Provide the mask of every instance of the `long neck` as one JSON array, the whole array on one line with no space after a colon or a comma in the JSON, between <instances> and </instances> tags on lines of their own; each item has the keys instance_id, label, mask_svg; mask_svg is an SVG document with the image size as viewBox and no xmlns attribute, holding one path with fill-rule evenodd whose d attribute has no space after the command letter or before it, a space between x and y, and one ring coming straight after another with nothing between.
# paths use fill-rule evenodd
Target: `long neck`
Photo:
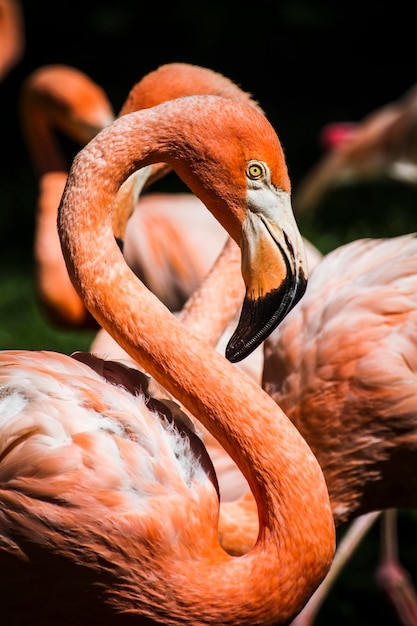
<instances>
[{"instance_id":1,"label":"long neck","mask_svg":"<svg viewBox=\"0 0 417 626\"><path fill-rule=\"evenodd\" d=\"M168 157L154 129L158 121L153 113L142 112L117 121L117 135L112 135L111 152L106 147L107 131L102 132L75 160L60 207L59 228L70 275L88 307L100 323L133 358L146 367L147 371L189 410L219 441L235 461L249 482L258 506L260 523L259 539L254 549L239 561L225 555L217 567L208 555L205 571L200 571L196 589L195 571L185 568L180 589L171 590L185 604L188 592L193 600L189 610L196 606L205 613L204 606L221 607L223 624L236 617L236 606L244 606L249 616L232 623L286 623L302 606L327 572L334 551L334 528L326 486L319 466L309 447L273 400L220 355L192 336L140 282L129 269L114 241L111 225L111 209L118 188L134 169ZM91 207L85 210L87 183ZM218 566L222 569L221 584L216 576ZM104 277L102 267L109 268Z\"/></svg>"},{"instance_id":2,"label":"long neck","mask_svg":"<svg viewBox=\"0 0 417 626\"><path fill-rule=\"evenodd\" d=\"M37 289L43 309L54 324L66 326L74 326L97 328L97 323L86 309L78 294L70 281L61 248L56 225L57 215L57 210L65 185L67 176L65 172L50 172L45 174L40 181L39 186L38 205L36 215L36 226L34 238L34 256L36 267L36 275Z\"/></svg>"},{"instance_id":3,"label":"long neck","mask_svg":"<svg viewBox=\"0 0 417 626\"><path fill-rule=\"evenodd\" d=\"M47 172L68 172L68 163L65 157L48 119L49 114L47 108L39 97L34 94L24 92L22 98L21 107L22 127L28 148L36 172L39 178Z\"/></svg>"},{"instance_id":4,"label":"long neck","mask_svg":"<svg viewBox=\"0 0 417 626\"><path fill-rule=\"evenodd\" d=\"M240 251L233 239L229 238L219 256L208 274L204 280L190 297L176 318L191 331L198 335L200 340L211 346L215 347L229 323L237 314L245 293L244 285L240 271ZM219 297L222 297L222 306L218 306Z\"/></svg>"}]
</instances>

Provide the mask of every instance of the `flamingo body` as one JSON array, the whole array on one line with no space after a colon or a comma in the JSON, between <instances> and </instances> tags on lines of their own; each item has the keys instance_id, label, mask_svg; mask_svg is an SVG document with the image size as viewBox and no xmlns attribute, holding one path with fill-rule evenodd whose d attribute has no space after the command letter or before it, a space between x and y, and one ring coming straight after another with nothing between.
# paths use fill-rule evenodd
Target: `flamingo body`
<instances>
[{"instance_id":1,"label":"flamingo body","mask_svg":"<svg viewBox=\"0 0 417 626\"><path fill-rule=\"evenodd\" d=\"M415 432L416 380L417 360L414 348L417 330L416 283L415 259L417 252L417 241L414 234L382 240L361 240L342 246L324 257L313 271L306 295L290 319L265 342L264 387L288 413L294 423L306 437L320 460L329 488L336 524L347 521L360 514L389 507L399 508L416 506L413 489L417 439Z\"/></svg>"},{"instance_id":2,"label":"flamingo body","mask_svg":"<svg viewBox=\"0 0 417 626\"><path fill-rule=\"evenodd\" d=\"M163 561L158 565L166 571L168 564L174 571L177 558L188 560L187 536L200 535L204 526L213 527L218 503L214 474L208 456L198 437L172 418L166 406L163 414L145 402L142 380L134 381L135 370L128 371L114 363L103 363L115 380L131 378L138 397L120 385L109 385L92 367L64 355L42 352L2 351L0 355L0 371L2 428L0 432L0 498L1 502L0 525L1 595L3 615L15 616L13 623L27 623L28 616L22 610L22 584L30 590L29 598L24 595L33 623L44 623L36 617L47 614L61 624L84 623L99 616L98 603L118 605L117 598L124 586L132 586L133 571L145 581L149 574L146 567L146 547L141 545L140 536L153 537L155 559L163 553ZM113 548L103 552L107 537L112 537ZM98 558L108 561L100 566L101 574L97 578ZM155 588L152 592L157 597L164 590ZM61 585L69 586L63 596ZM214 533L211 548L216 551ZM108 589L101 589L100 577ZM131 561L127 555L133 551L135 556Z\"/></svg>"}]
</instances>

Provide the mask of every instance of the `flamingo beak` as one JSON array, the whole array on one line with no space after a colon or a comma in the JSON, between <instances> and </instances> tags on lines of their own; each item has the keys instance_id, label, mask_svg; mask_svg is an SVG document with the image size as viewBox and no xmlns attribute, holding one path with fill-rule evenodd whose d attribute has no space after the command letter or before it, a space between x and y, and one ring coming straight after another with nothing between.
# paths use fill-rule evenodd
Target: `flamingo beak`
<instances>
[{"instance_id":1,"label":"flamingo beak","mask_svg":"<svg viewBox=\"0 0 417 626\"><path fill-rule=\"evenodd\" d=\"M123 253L123 248L126 229L128 221L135 209L139 197L142 190L147 183L149 177L152 171L152 166L147 166L134 172L121 186L117 194L113 211L112 224L113 222L113 231L117 244Z\"/></svg>"},{"instance_id":2,"label":"flamingo beak","mask_svg":"<svg viewBox=\"0 0 417 626\"><path fill-rule=\"evenodd\" d=\"M273 331L303 296L307 285L307 260L303 242L294 218L289 198L284 210L280 212L280 224L265 213L249 211L243 224L241 245L242 259L242 273L246 288L246 292L238 325L226 347L226 358L232 362L238 362L253 352Z\"/></svg>"}]
</instances>

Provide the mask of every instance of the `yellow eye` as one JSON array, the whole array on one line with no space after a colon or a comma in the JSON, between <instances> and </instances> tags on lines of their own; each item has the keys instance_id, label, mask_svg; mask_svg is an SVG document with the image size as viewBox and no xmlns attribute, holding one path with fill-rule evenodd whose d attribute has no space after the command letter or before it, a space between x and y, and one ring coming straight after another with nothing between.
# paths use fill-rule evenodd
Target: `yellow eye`
<instances>
[{"instance_id":1,"label":"yellow eye","mask_svg":"<svg viewBox=\"0 0 417 626\"><path fill-rule=\"evenodd\" d=\"M256 161L250 161L247 166L246 172L248 177L253 180L258 180L263 179L266 173L264 164L260 162Z\"/></svg>"}]
</instances>

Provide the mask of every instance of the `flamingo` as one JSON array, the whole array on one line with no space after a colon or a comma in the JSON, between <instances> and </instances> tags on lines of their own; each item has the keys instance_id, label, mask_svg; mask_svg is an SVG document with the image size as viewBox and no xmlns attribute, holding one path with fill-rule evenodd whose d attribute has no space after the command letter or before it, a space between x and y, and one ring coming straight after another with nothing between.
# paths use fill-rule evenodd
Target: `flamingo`
<instances>
[{"instance_id":1,"label":"flamingo","mask_svg":"<svg viewBox=\"0 0 417 626\"><path fill-rule=\"evenodd\" d=\"M305 261L301 238L290 210L288 171L278 137L266 118L251 106L217 96L198 96L178 99L123 116L102 131L74 158L58 213L58 230L69 275L91 314L137 361L221 442L247 478L259 508L259 536L253 549L241 559L228 555L217 542L218 495L213 472L197 436L177 421L178 413L172 406L170 421L161 406L147 406L139 371L89 355L67 356L50 352L1 351L0 558L2 616L16 624L138 623L143 624L287 624L302 607L327 572L334 552L335 534L327 489L319 464L304 440L271 397L218 353L190 334L129 269L113 237L111 210L120 184L135 170L157 161L167 162L241 244L246 292L244 307L258 312L251 333L241 318L228 352L238 356L252 350L286 315L305 289Z\"/></svg>"},{"instance_id":2,"label":"flamingo","mask_svg":"<svg viewBox=\"0 0 417 626\"><path fill-rule=\"evenodd\" d=\"M64 263L56 226L57 210L66 182L68 171L67 159L59 140L58 131L83 146L100 130L114 119L114 114L104 90L80 70L66 65L47 65L39 68L30 74L22 84L19 102L21 115L22 130L39 184L39 194L37 199L34 256L36 268L36 286L42 308L50 321L61 327L97 328L97 324L81 302L71 283Z\"/></svg>"},{"instance_id":3,"label":"flamingo","mask_svg":"<svg viewBox=\"0 0 417 626\"><path fill-rule=\"evenodd\" d=\"M236 525L235 518L230 517L226 511L233 509L234 505L229 505L230 509L222 508L221 533L223 547L232 553L239 554L248 550L252 544L256 535L257 524L251 516L250 496L239 504L241 519L241 523ZM213 460L219 477L221 494L226 501L232 500L243 494L247 488L246 481L242 480L241 474L230 459L220 447L215 439L211 437L209 433L204 433L205 444ZM314 611L318 610L319 604L317 604L319 598L321 603L338 572L345 562L347 552L344 546L347 541L354 541L356 545L364 533L375 520L378 514L371 514L367 518L355 520L351 530L340 548L340 555L343 555L343 559L337 555L336 567L332 568L332 577L328 577L320 589L320 593L315 594L316 602ZM184 318L184 310L179 317L189 325L197 325L199 332L207 332L212 326L212 320L213 312L206 305L206 299L200 296L200 301L204 305L199 307L197 313L193 312L193 319ZM116 358L125 358L127 354L114 342L111 348L108 341L102 346L102 332L93 343L92 350L101 354L110 354ZM262 353L259 348L253 355L251 359L245 359L242 363L243 369L257 380L259 379L262 365ZM230 330L229 329L223 336L218 346L221 350L225 346ZM212 341L209 336L204 337L206 341L215 345L219 332L215 330ZM241 527L246 521L250 527L248 533L241 535ZM313 615L312 611L313 601L308 606L309 612L309 623L312 623ZM299 624L303 618L306 624L307 611L304 615L299 617ZM388 593L392 594L392 586L386 582ZM397 562L396 567L396 575L401 571ZM389 511L385 515L392 517L394 511ZM409 594L409 587L405 585L405 593ZM382 567L386 567L384 559ZM248 535L253 537L248 539Z\"/></svg>"},{"instance_id":4,"label":"flamingo","mask_svg":"<svg viewBox=\"0 0 417 626\"><path fill-rule=\"evenodd\" d=\"M327 153L304 179L296 190L294 201L298 213L317 209L320 203L331 190L343 185L352 185L362 182L390 179L409 185L415 185L417 181L415 138L417 91L415 85L401 98L375 110L358 122L335 122L327 124L321 131L320 142ZM398 540L396 536L396 510L382 511L381 530L381 555L376 574L377 580L396 606L401 621L408 625L417 625L417 597L410 581L409 575L398 560ZM380 514L369 516L368 521L355 520L344 539L346 546L341 549L344 558L336 558L332 568L335 572L343 567L350 553L350 545L352 552ZM311 624L330 586L336 577L332 575L309 602L309 610L297 618L297 624Z\"/></svg>"},{"instance_id":5,"label":"flamingo","mask_svg":"<svg viewBox=\"0 0 417 626\"><path fill-rule=\"evenodd\" d=\"M323 157L311 170L297 186L294 195L294 206L298 215L316 209L327 193L338 186L352 184L364 181L389 179L413 186L417 186L417 86L414 86L400 98L383 106L368 114L363 120L356 122L333 123L326 126L320 134L326 151Z\"/></svg>"},{"instance_id":6,"label":"flamingo","mask_svg":"<svg viewBox=\"0 0 417 626\"><path fill-rule=\"evenodd\" d=\"M24 23L21 6L19 0L0 0L0 79L1 81L20 60L24 52L25 42L25 34Z\"/></svg>"}]
</instances>

